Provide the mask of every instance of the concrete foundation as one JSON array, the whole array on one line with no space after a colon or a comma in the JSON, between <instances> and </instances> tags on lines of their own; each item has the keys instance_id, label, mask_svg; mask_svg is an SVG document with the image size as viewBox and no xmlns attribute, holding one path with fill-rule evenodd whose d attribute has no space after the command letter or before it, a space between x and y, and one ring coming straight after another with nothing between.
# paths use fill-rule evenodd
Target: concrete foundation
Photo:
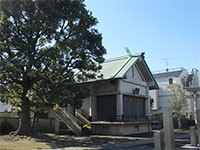
<instances>
[{"instance_id":1,"label":"concrete foundation","mask_svg":"<svg viewBox=\"0 0 200 150\"><path fill-rule=\"evenodd\" d=\"M133 134L142 133L150 132L152 131L151 124L149 123L139 122L135 123L137 122L93 122L92 125L92 134L110 135L129 135Z\"/></svg>"}]
</instances>

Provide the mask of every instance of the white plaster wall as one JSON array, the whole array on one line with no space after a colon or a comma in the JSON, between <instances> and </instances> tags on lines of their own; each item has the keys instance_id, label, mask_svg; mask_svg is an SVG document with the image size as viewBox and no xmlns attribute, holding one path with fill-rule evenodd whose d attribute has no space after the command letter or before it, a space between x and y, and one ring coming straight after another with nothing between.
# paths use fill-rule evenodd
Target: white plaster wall
<instances>
[{"instance_id":1,"label":"white plaster wall","mask_svg":"<svg viewBox=\"0 0 200 150\"><path fill-rule=\"evenodd\" d=\"M170 105L166 102L167 97L167 93L166 90L169 84L169 78L172 78L173 79L173 83L176 84L177 84L181 83L181 79L180 78L170 77L168 78L164 78L156 79L157 83L158 83L159 89L157 95L158 93L158 101L160 102L157 102L158 106L158 108L162 108L162 107ZM150 95L152 96L151 93Z\"/></svg>"},{"instance_id":2,"label":"white plaster wall","mask_svg":"<svg viewBox=\"0 0 200 150\"><path fill-rule=\"evenodd\" d=\"M136 88L139 88L140 89L139 94L140 95L142 95L147 96L146 87L139 85L134 84L130 82L127 82L124 80L125 81L121 81L120 88L122 93L128 93L133 94L133 90Z\"/></svg>"},{"instance_id":3,"label":"white plaster wall","mask_svg":"<svg viewBox=\"0 0 200 150\"><path fill-rule=\"evenodd\" d=\"M2 101L1 103L0 101L0 112L10 112L11 110L11 105L3 105Z\"/></svg>"},{"instance_id":4,"label":"white plaster wall","mask_svg":"<svg viewBox=\"0 0 200 150\"><path fill-rule=\"evenodd\" d=\"M134 66L132 67L127 71L126 75L127 79L132 78L136 79L138 81L143 81L143 80L138 70L138 69ZM134 69L134 71L131 70ZM132 74L133 73L135 74Z\"/></svg>"},{"instance_id":5,"label":"white plaster wall","mask_svg":"<svg viewBox=\"0 0 200 150\"><path fill-rule=\"evenodd\" d=\"M152 109L157 110L159 106L158 95L158 90L150 90L149 93L151 97L154 101L153 102Z\"/></svg>"}]
</instances>

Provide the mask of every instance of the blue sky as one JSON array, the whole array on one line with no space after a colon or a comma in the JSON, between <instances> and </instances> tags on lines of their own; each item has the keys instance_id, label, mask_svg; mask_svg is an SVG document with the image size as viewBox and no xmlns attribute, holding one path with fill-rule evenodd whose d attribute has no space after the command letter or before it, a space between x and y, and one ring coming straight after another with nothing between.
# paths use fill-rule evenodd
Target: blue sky
<instances>
[{"instance_id":1,"label":"blue sky","mask_svg":"<svg viewBox=\"0 0 200 150\"><path fill-rule=\"evenodd\" d=\"M85 3L88 10L92 11L93 16L97 18L99 22L96 27L103 36L103 44L108 51L104 58L109 58L126 55L124 48L127 47L133 53L144 51L145 53L145 58L151 70L154 71L166 69L166 61L161 59L169 58L168 63L168 67L171 68L182 67L191 71L192 68L196 68L200 70L200 0L86 0Z\"/></svg>"}]
</instances>

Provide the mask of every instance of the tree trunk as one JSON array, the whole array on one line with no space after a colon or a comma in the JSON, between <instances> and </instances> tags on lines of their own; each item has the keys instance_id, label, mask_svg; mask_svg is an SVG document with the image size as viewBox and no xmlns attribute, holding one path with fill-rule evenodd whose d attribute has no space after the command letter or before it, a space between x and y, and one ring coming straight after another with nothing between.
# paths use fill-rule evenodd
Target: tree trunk
<instances>
[{"instance_id":1,"label":"tree trunk","mask_svg":"<svg viewBox=\"0 0 200 150\"><path fill-rule=\"evenodd\" d=\"M30 135L31 130L30 119L30 102L29 100L25 95L22 99L22 114L20 122L21 120L21 127L19 129L17 134L24 135Z\"/></svg>"},{"instance_id":2,"label":"tree trunk","mask_svg":"<svg viewBox=\"0 0 200 150\"><path fill-rule=\"evenodd\" d=\"M36 114L36 112L34 112L33 120L32 123L31 132L33 132L35 127Z\"/></svg>"}]
</instances>

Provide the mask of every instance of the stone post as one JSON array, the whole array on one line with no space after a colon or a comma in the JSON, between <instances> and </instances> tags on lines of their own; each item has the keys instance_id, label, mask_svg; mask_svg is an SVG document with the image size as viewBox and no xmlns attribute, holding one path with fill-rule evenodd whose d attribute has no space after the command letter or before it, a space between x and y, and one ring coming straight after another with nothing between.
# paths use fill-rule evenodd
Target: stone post
<instances>
[{"instance_id":1,"label":"stone post","mask_svg":"<svg viewBox=\"0 0 200 150\"><path fill-rule=\"evenodd\" d=\"M193 92L194 104L194 116L195 124L197 128L197 132L199 144L200 147L200 100L198 98L198 93L200 90L200 88L195 80L192 81L196 84L192 84L193 86L194 87L184 88L188 91Z\"/></svg>"},{"instance_id":2,"label":"stone post","mask_svg":"<svg viewBox=\"0 0 200 150\"><path fill-rule=\"evenodd\" d=\"M158 131L154 133L154 149L157 150L164 150L164 135L162 131Z\"/></svg>"},{"instance_id":3,"label":"stone post","mask_svg":"<svg viewBox=\"0 0 200 150\"><path fill-rule=\"evenodd\" d=\"M117 115L116 113L117 117L117 120L122 120L122 118L121 118L123 114L123 95L121 94L117 94L116 97L116 111Z\"/></svg>"},{"instance_id":4,"label":"stone post","mask_svg":"<svg viewBox=\"0 0 200 150\"><path fill-rule=\"evenodd\" d=\"M173 119L172 115L172 111L171 107L167 106L165 107L163 107L163 119L164 133L165 149L166 150L173 150L175 149L174 134Z\"/></svg>"},{"instance_id":5,"label":"stone post","mask_svg":"<svg viewBox=\"0 0 200 150\"><path fill-rule=\"evenodd\" d=\"M200 145L200 104L199 104L197 91L195 91L194 93L193 91L194 101L194 115L195 123L197 128L197 132L199 147Z\"/></svg>"},{"instance_id":6,"label":"stone post","mask_svg":"<svg viewBox=\"0 0 200 150\"><path fill-rule=\"evenodd\" d=\"M190 134L191 146L197 146L197 139L196 130L195 126L191 126L193 127L190 127Z\"/></svg>"}]
</instances>

